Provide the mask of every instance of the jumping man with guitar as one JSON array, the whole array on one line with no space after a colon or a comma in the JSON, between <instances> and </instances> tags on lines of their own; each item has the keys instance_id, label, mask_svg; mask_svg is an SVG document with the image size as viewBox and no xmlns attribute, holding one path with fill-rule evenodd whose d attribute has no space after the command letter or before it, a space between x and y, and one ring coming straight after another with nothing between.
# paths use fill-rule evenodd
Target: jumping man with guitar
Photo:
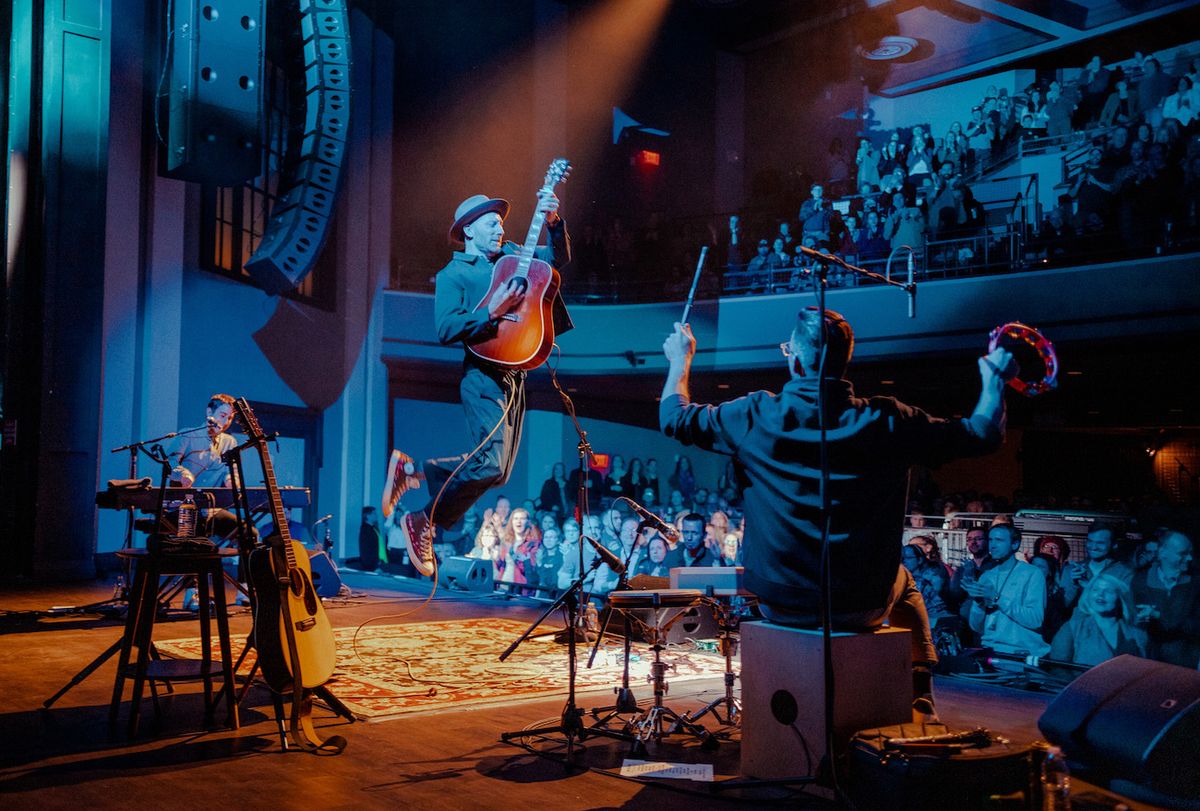
<instances>
[{"instance_id":1,"label":"jumping man with guitar","mask_svg":"<svg viewBox=\"0 0 1200 811\"><path fill-rule=\"evenodd\" d=\"M573 327L559 295L557 270L570 260L569 240L553 188L570 168L564 159L553 162L540 192L529 234L520 247L504 240L504 221L511 207L507 201L476 194L459 204L449 233L451 240L464 246L435 277L435 326L439 341L445 345L462 343L465 351L460 393L470 434L477 446L467 454L424 461L423 470L431 498L424 509L405 516L405 530L412 564L424 575L432 575L436 567L432 547L435 525L451 526L490 488L507 482L514 463L525 411L524 385L526 370L539 366L548 355L555 335ZM416 478L397 461L402 456L394 451L383 506L386 516ZM544 223L549 235L549 246L536 246Z\"/></svg>"}]
</instances>

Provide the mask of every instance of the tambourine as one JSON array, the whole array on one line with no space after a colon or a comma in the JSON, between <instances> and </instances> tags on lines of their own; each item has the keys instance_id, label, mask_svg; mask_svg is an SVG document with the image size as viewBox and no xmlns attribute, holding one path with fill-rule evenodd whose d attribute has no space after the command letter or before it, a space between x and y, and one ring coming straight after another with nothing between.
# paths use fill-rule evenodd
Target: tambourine
<instances>
[{"instance_id":1,"label":"tambourine","mask_svg":"<svg viewBox=\"0 0 1200 811\"><path fill-rule=\"evenodd\" d=\"M1056 353L1052 343L1036 329L1020 322L1010 322L997 327L989 333L988 353L992 352L999 347L1001 339L1005 337L1022 341L1032 348L1044 363L1044 375L1040 381L1028 382L1017 377L1010 378L1007 383L1018 392L1031 397L1051 391L1057 387L1058 362Z\"/></svg>"}]
</instances>

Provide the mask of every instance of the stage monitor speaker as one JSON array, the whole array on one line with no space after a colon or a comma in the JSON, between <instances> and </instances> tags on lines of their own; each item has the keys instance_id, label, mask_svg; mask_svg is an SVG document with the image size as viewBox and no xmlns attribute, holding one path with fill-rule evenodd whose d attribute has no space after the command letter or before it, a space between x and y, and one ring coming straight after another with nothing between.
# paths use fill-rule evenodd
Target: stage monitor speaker
<instances>
[{"instance_id":1,"label":"stage monitor speaker","mask_svg":"<svg viewBox=\"0 0 1200 811\"><path fill-rule=\"evenodd\" d=\"M318 596L323 598L338 596L342 586L342 580L335 565L326 552L309 550L313 584Z\"/></svg>"},{"instance_id":2,"label":"stage monitor speaker","mask_svg":"<svg viewBox=\"0 0 1200 811\"><path fill-rule=\"evenodd\" d=\"M166 147L160 152L160 174L176 179L226 186L241 184L261 174L263 96L262 91L265 36L264 0L176 0L172 18L167 20L169 42L166 50L165 81L159 108Z\"/></svg>"},{"instance_id":3,"label":"stage monitor speaker","mask_svg":"<svg viewBox=\"0 0 1200 811\"><path fill-rule=\"evenodd\" d=\"M299 159L288 176L279 178L282 192L274 204L262 239L245 265L246 271L265 292L274 295L296 288L313 267L329 233L345 157L350 114L350 41L345 0L301 0L301 32L303 43L305 116Z\"/></svg>"},{"instance_id":4,"label":"stage monitor speaker","mask_svg":"<svg viewBox=\"0 0 1200 811\"><path fill-rule=\"evenodd\" d=\"M1200 673L1194 670L1124 654L1092 668L1071 682L1048 707L1037 723L1048 741L1062 747L1069 759L1112 778L1123 778L1175 797L1200 797L1200 770L1197 766L1196 743L1200 738Z\"/></svg>"},{"instance_id":5,"label":"stage monitor speaker","mask_svg":"<svg viewBox=\"0 0 1200 811\"><path fill-rule=\"evenodd\" d=\"M453 556L439 563L438 572L439 585L444 589L479 593L491 593L494 589L494 581L492 561L467 557Z\"/></svg>"}]
</instances>

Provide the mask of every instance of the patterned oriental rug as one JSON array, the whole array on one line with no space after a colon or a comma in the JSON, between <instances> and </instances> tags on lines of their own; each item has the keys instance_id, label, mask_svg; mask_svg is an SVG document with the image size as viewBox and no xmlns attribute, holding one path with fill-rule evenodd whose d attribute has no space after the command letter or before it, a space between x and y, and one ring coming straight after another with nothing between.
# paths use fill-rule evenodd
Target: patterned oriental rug
<instances>
[{"instance_id":1,"label":"patterned oriental rug","mask_svg":"<svg viewBox=\"0 0 1200 811\"><path fill-rule=\"evenodd\" d=\"M396 625L367 625L354 641L355 628L335 629L339 663L329 687L360 719L377 720L406 714L502 704L512 701L566 695L568 676L567 648L550 637L528 639L503 663L497 657L528 627L525 622L497 617ZM598 691L611 697L612 689L621 684L623 647L617 638L602 646L591 671L585 665L592 645L578 644L577 695ZM663 659L675 668L666 675L669 684L722 676L725 661L716 654L692 649L672 648L663 652ZM645 695L652 654L647 645L635 641L630 659L630 683L638 695ZM200 638L155 641L158 652L171 658L201 658ZM238 673L248 673L255 659L252 651ZM234 638L234 656L240 651L241 640Z\"/></svg>"}]
</instances>

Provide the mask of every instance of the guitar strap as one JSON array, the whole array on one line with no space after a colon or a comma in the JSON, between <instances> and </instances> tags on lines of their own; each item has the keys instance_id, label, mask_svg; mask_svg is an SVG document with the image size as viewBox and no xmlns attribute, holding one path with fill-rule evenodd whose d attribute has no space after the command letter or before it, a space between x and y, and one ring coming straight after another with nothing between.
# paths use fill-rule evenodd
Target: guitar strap
<instances>
[{"instance_id":1,"label":"guitar strap","mask_svg":"<svg viewBox=\"0 0 1200 811\"><path fill-rule=\"evenodd\" d=\"M339 754L345 749L347 742L342 736L333 736L323 741L317 733L311 719L312 705L312 692L303 686L302 667L297 646L289 598L290 576L278 578L280 590L280 602L292 672L292 694L289 736L297 747L308 752L334 755ZM278 554L278 550L273 550L272 554ZM281 563L277 556L276 562ZM281 568L287 564L282 563Z\"/></svg>"}]
</instances>

